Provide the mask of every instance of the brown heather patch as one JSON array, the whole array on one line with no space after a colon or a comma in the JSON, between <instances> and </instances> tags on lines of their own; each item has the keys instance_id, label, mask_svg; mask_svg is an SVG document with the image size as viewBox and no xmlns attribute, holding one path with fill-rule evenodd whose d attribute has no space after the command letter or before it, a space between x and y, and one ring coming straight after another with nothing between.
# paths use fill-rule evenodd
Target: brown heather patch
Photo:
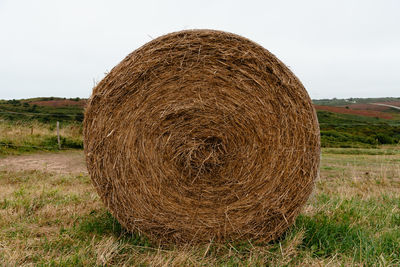
<instances>
[{"instance_id":1,"label":"brown heather patch","mask_svg":"<svg viewBox=\"0 0 400 267\"><path fill-rule=\"evenodd\" d=\"M390 114L374 110L366 110L348 109L344 107L326 106L318 105L314 105L314 106L316 110L320 110L332 112L336 113L347 114L357 115L371 117L375 117L385 119L391 119L394 117Z\"/></svg>"},{"instance_id":2,"label":"brown heather patch","mask_svg":"<svg viewBox=\"0 0 400 267\"><path fill-rule=\"evenodd\" d=\"M386 111L390 109L389 107L382 106L370 104L348 104L350 105L342 106L344 108L348 107L349 109L360 110L370 110L382 112L382 111Z\"/></svg>"},{"instance_id":3,"label":"brown heather patch","mask_svg":"<svg viewBox=\"0 0 400 267\"><path fill-rule=\"evenodd\" d=\"M86 100L84 99L77 101L65 99L61 99L59 100L50 100L34 101L28 102L32 105L37 104L35 105L43 106L62 107L71 106L75 106L84 107L86 104Z\"/></svg>"}]
</instances>

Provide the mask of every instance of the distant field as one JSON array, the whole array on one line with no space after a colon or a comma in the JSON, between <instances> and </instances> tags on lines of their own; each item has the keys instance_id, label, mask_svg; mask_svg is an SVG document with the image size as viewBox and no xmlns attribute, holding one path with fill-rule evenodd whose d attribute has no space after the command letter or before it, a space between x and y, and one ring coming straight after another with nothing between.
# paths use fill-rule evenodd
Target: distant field
<instances>
[{"instance_id":1,"label":"distant field","mask_svg":"<svg viewBox=\"0 0 400 267\"><path fill-rule=\"evenodd\" d=\"M353 110L369 110L383 112L388 111L391 109L388 107L382 106L370 104L349 104L351 105L346 105L344 108L348 107L346 108Z\"/></svg>"},{"instance_id":2,"label":"distant field","mask_svg":"<svg viewBox=\"0 0 400 267\"><path fill-rule=\"evenodd\" d=\"M386 102L382 102L379 104L384 104L391 105L395 106L400 107L400 101L390 101Z\"/></svg>"},{"instance_id":3,"label":"distant field","mask_svg":"<svg viewBox=\"0 0 400 267\"><path fill-rule=\"evenodd\" d=\"M81 107L83 108L85 106L86 102L86 100L80 100L62 99L58 100L46 100L32 101L26 102L32 105L45 106L58 107L77 106Z\"/></svg>"},{"instance_id":4,"label":"distant field","mask_svg":"<svg viewBox=\"0 0 400 267\"><path fill-rule=\"evenodd\" d=\"M315 105L313 106L317 109L315 110L320 110L327 111L335 113L346 114L356 115L363 116L379 118L384 119L393 119L393 116L390 114L375 110L376 109L354 109L350 108L351 106L352 105L346 107L326 106ZM377 106L378 107L382 110L387 110L385 107ZM369 104L359 104L364 106Z\"/></svg>"},{"instance_id":5,"label":"distant field","mask_svg":"<svg viewBox=\"0 0 400 267\"><path fill-rule=\"evenodd\" d=\"M336 99L314 100L314 102L317 112L320 125L322 146L325 147L360 147L369 148L378 146L384 144L398 144L400 141L400 110L387 106L375 105L379 103L386 105L400 105L400 98L372 98L368 99L352 98L350 99Z\"/></svg>"}]
</instances>

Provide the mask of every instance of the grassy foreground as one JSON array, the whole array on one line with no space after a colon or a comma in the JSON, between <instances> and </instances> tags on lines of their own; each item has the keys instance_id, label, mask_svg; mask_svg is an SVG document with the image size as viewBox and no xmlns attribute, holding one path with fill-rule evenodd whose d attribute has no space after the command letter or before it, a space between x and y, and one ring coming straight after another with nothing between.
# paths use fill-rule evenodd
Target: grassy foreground
<instances>
[{"instance_id":1,"label":"grassy foreground","mask_svg":"<svg viewBox=\"0 0 400 267\"><path fill-rule=\"evenodd\" d=\"M50 266L106 266L121 265L164 266L178 265L201 266L217 265L228 266L238 266L329 265L367 265L400 266L400 148L393 147L385 150L371 150L325 149L322 156L321 176L316 185L315 191L295 223L279 241L258 246L248 242L233 244L209 244L197 246L156 247L143 236L126 233L105 209L93 188L87 175L81 173L57 174L41 171L0 171L0 265L9 266Z\"/></svg>"}]
</instances>

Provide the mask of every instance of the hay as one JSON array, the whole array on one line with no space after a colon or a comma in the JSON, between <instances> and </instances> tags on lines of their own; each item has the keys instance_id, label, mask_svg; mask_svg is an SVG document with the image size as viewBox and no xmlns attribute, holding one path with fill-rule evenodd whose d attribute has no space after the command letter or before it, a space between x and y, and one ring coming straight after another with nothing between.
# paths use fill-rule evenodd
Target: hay
<instances>
[{"instance_id":1,"label":"hay","mask_svg":"<svg viewBox=\"0 0 400 267\"><path fill-rule=\"evenodd\" d=\"M170 243L179 242L207 242L211 240L220 242L250 239L259 242L265 242L277 238L291 225L312 191L319 166L320 148L319 129L316 115L309 97L301 83L287 67L268 51L252 41L230 33L208 30L189 30L164 35L146 44L129 55L110 72L94 89L86 109L84 125L84 137L87 166L96 189L104 203L123 226L129 230L144 233L153 241Z\"/></svg>"}]
</instances>

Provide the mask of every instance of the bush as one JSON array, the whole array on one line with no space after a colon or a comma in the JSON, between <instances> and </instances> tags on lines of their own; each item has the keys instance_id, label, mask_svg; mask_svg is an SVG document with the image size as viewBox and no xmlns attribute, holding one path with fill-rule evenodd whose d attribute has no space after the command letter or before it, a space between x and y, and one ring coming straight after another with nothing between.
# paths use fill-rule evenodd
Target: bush
<instances>
[{"instance_id":1,"label":"bush","mask_svg":"<svg viewBox=\"0 0 400 267\"><path fill-rule=\"evenodd\" d=\"M62 137L60 141L63 148L72 148L83 149L83 142L82 140L69 138Z\"/></svg>"},{"instance_id":2,"label":"bush","mask_svg":"<svg viewBox=\"0 0 400 267\"><path fill-rule=\"evenodd\" d=\"M60 141L62 149L63 148L73 148L82 149L83 147L83 141L78 139L74 139L60 136ZM58 148L58 141L57 136L49 136L42 141L40 145L41 146L49 148L56 149Z\"/></svg>"},{"instance_id":3,"label":"bush","mask_svg":"<svg viewBox=\"0 0 400 267\"><path fill-rule=\"evenodd\" d=\"M381 133L377 134L376 137L377 141L381 144L394 144L394 140L389 136L385 134Z\"/></svg>"}]
</instances>

